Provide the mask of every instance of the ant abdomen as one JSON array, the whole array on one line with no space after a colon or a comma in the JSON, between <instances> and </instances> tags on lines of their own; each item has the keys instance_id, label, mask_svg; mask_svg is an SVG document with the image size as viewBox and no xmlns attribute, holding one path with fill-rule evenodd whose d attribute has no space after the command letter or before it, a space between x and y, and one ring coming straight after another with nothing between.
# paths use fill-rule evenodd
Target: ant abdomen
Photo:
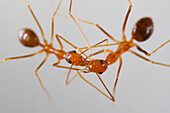
<instances>
[{"instance_id":1,"label":"ant abdomen","mask_svg":"<svg viewBox=\"0 0 170 113\"><path fill-rule=\"evenodd\" d=\"M28 47L34 47L39 46L40 43L38 38L34 31L30 29L26 28L25 29L21 29L18 34L20 42L25 46Z\"/></svg>"},{"instance_id":2,"label":"ant abdomen","mask_svg":"<svg viewBox=\"0 0 170 113\"><path fill-rule=\"evenodd\" d=\"M152 19L149 17L145 17L143 18L142 18L138 21L137 21L132 30L132 38L133 38L137 41L141 42L146 40L150 37L153 32L154 27Z\"/></svg>"}]
</instances>

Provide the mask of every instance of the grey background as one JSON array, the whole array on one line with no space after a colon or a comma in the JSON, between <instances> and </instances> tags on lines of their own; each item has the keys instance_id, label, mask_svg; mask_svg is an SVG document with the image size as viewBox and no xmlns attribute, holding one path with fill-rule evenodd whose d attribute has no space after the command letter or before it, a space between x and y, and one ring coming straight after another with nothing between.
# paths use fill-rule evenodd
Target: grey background
<instances>
[{"instance_id":1,"label":"grey background","mask_svg":"<svg viewBox=\"0 0 170 113\"><path fill-rule=\"evenodd\" d=\"M78 77L68 86L65 85L65 79L67 74L67 70L53 68L52 64L58 60L53 56L49 57L45 65L39 70L39 75L45 86L53 97L53 104L50 104L46 95L42 89L35 75L34 71L43 59L45 54L26 59L11 61L0 64L0 112L5 113L57 113L95 113L93 112L101 113L105 112L124 113L170 113L170 75L169 77L170 68L150 64L129 53L125 53L123 56L123 66L121 72L116 94L116 102L113 106L111 101L106 98L88 85ZM37 51L41 48L26 48L19 43L17 33L21 28L32 28L38 35L42 41L40 32L28 9L24 0L11 1L1 0L0 7L0 34L1 32L0 45L1 59L8 57L29 54ZM117 39L121 41L121 30L124 18L129 5L128 0L73 0L73 6L72 13L74 16L100 24L104 28ZM164 42L170 39L169 33L170 17L169 11L170 9L168 0L157 1L155 0L132 0L133 8L128 22L126 31L127 37L131 37L131 29L135 22L140 18L145 16L149 16L153 18L155 28L152 36L148 41L138 44L150 52ZM28 0L31 6L44 30L46 38L49 40L51 29L51 18L55 8L58 4L58 0ZM55 33L60 34L79 47L86 46L85 42L82 35L72 20L56 16L55 21ZM107 37L101 32L93 26L79 22L91 45ZM158 61L170 64L169 44L160 50L151 57L154 61ZM111 91L112 90L112 86L119 63L115 63L115 65L109 66L109 69L102 76ZM90 74L83 74L88 79L103 90L104 90L94 73ZM64 14L68 14L69 0L64 0L59 11ZM72 50L73 48L64 44L65 50ZM61 65L67 65L64 60ZM57 49L59 47L57 43L55 43Z\"/></svg>"}]
</instances>

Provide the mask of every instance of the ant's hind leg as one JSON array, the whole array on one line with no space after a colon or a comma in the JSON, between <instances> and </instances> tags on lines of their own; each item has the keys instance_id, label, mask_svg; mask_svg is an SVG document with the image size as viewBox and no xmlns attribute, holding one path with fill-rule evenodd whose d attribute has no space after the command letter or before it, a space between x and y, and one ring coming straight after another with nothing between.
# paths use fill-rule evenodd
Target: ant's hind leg
<instances>
[{"instance_id":1,"label":"ant's hind leg","mask_svg":"<svg viewBox=\"0 0 170 113\"><path fill-rule=\"evenodd\" d=\"M45 51L42 50L40 51L39 51L35 53L29 55L21 56L16 57L6 58L0 61L0 63L4 62L5 61L17 59L26 58L34 56L43 52Z\"/></svg>"},{"instance_id":2,"label":"ant's hind leg","mask_svg":"<svg viewBox=\"0 0 170 113\"><path fill-rule=\"evenodd\" d=\"M170 42L170 40L167 41L161 45L153 51L150 53L149 53L141 48L141 47L135 44L136 48L140 51L144 53L145 55L150 56L164 46L168 43Z\"/></svg>"},{"instance_id":3,"label":"ant's hind leg","mask_svg":"<svg viewBox=\"0 0 170 113\"><path fill-rule=\"evenodd\" d=\"M122 38L124 38L121 40L126 41L125 30L128 18L132 8L132 5L130 0L128 0L129 2L129 8L127 13L126 14L126 18L125 16L124 23L122 29L122 34L123 32L122 36L123 34Z\"/></svg>"},{"instance_id":4,"label":"ant's hind leg","mask_svg":"<svg viewBox=\"0 0 170 113\"><path fill-rule=\"evenodd\" d=\"M123 58L119 57L119 67L117 73L116 80L114 86L113 91L114 97L115 95L116 88L118 81L119 75L122 65L122 59Z\"/></svg>"},{"instance_id":5,"label":"ant's hind leg","mask_svg":"<svg viewBox=\"0 0 170 113\"><path fill-rule=\"evenodd\" d=\"M49 55L50 54L46 54L46 57L37 68L35 71L35 73L39 81L41 86L47 95L50 102L51 104L52 102L52 98L50 94L44 86L39 76L38 77L38 73L37 73L39 69L40 69L47 59Z\"/></svg>"},{"instance_id":6,"label":"ant's hind leg","mask_svg":"<svg viewBox=\"0 0 170 113\"><path fill-rule=\"evenodd\" d=\"M152 52L147 54L147 56L150 56L154 53L165 45L170 42L170 40L167 41L160 46Z\"/></svg>"},{"instance_id":7,"label":"ant's hind leg","mask_svg":"<svg viewBox=\"0 0 170 113\"><path fill-rule=\"evenodd\" d=\"M139 57L146 61L150 62L150 63L159 65L164 66L170 67L170 65L168 64L159 63L148 59L142 56L135 52L131 50L129 50L130 52Z\"/></svg>"}]
</instances>

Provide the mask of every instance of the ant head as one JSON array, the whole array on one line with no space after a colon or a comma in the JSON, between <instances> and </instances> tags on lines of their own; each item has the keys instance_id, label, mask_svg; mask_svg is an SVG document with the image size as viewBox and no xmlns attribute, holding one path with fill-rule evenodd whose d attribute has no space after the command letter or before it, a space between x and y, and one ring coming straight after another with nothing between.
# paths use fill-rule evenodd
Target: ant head
<instances>
[{"instance_id":1,"label":"ant head","mask_svg":"<svg viewBox=\"0 0 170 113\"><path fill-rule=\"evenodd\" d=\"M39 46L40 43L38 38L34 31L30 29L26 28L25 29L21 29L18 34L20 42L25 46L28 47L34 47Z\"/></svg>"},{"instance_id":2,"label":"ant head","mask_svg":"<svg viewBox=\"0 0 170 113\"><path fill-rule=\"evenodd\" d=\"M89 71L87 72L86 70L85 73L91 72L94 72L100 74L101 74L107 70L107 66L108 66L107 62L103 61L105 60L98 59L96 60L88 61L87 68L89 69L85 69Z\"/></svg>"},{"instance_id":3,"label":"ant head","mask_svg":"<svg viewBox=\"0 0 170 113\"><path fill-rule=\"evenodd\" d=\"M137 41L141 42L146 40L150 37L153 32L154 27L152 19L149 17L146 17L142 18L138 21L137 21L132 30L132 37Z\"/></svg>"},{"instance_id":4,"label":"ant head","mask_svg":"<svg viewBox=\"0 0 170 113\"><path fill-rule=\"evenodd\" d=\"M74 50L72 51L67 52L66 57L65 55L65 60L69 63L77 66L79 65L80 66L84 66L85 64L85 59L81 56L82 55L78 53ZM75 64L73 64L73 63L74 63Z\"/></svg>"}]
</instances>

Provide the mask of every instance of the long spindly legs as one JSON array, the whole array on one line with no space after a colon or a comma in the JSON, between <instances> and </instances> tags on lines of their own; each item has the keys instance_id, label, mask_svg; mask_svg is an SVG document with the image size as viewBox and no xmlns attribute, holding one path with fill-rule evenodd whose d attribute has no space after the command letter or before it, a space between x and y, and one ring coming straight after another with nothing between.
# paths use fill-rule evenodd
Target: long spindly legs
<instances>
[{"instance_id":1,"label":"long spindly legs","mask_svg":"<svg viewBox=\"0 0 170 113\"><path fill-rule=\"evenodd\" d=\"M115 96L116 87L118 82L120 72L122 65L122 59L123 58L119 57L119 67L117 72L116 81L115 80L113 91L113 95Z\"/></svg>"},{"instance_id":2,"label":"long spindly legs","mask_svg":"<svg viewBox=\"0 0 170 113\"><path fill-rule=\"evenodd\" d=\"M124 23L122 29L122 40L125 41L126 41L125 30L128 18L132 8L132 5L130 0L128 0L130 5L129 6L128 12L126 14L126 18L125 16Z\"/></svg>"},{"instance_id":3,"label":"long spindly legs","mask_svg":"<svg viewBox=\"0 0 170 113\"><path fill-rule=\"evenodd\" d=\"M61 36L57 34L56 33L56 37L60 45L61 49L63 49L62 43L61 42L59 38L60 38L71 46L76 49L77 49L77 47L64 38ZM87 57L84 53L83 54ZM80 50L79 50L80 52L82 51Z\"/></svg>"},{"instance_id":4,"label":"long spindly legs","mask_svg":"<svg viewBox=\"0 0 170 113\"><path fill-rule=\"evenodd\" d=\"M170 42L170 40L167 41L160 46L152 52L147 54L149 56L150 56L154 53L165 45Z\"/></svg>"},{"instance_id":5,"label":"long spindly legs","mask_svg":"<svg viewBox=\"0 0 170 113\"><path fill-rule=\"evenodd\" d=\"M153 51L150 53L149 53L136 44L135 45L137 49L145 54L145 55L150 56L164 46L170 42L170 40L167 41L161 45Z\"/></svg>"},{"instance_id":6,"label":"long spindly legs","mask_svg":"<svg viewBox=\"0 0 170 113\"><path fill-rule=\"evenodd\" d=\"M94 25L95 26L100 30L107 36L112 40L116 42L120 42L118 41L105 30L103 29L105 28L103 28L98 24L84 20L77 17L75 17L73 18L84 23ZM60 13L58 13L58 15L64 17L65 18L69 18L69 17Z\"/></svg>"},{"instance_id":7,"label":"long spindly legs","mask_svg":"<svg viewBox=\"0 0 170 113\"><path fill-rule=\"evenodd\" d=\"M52 104L52 98L50 94L44 86L39 76L38 77L38 73L37 73L39 69L40 69L47 59L49 55L50 54L46 53L46 57L42 62L37 68L35 71L35 73L39 81L41 86L47 95L49 99L49 100Z\"/></svg>"},{"instance_id":8,"label":"long spindly legs","mask_svg":"<svg viewBox=\"0 0 170 113\"><path fill-rule=\"evenodd\" d=\"M41 26L38 21L30 6L27 1L28 0L25 0L26 3L28 8L29 8L30 11L38 26L41 32L41 34L43 38L44 43L47 45L47 42L45 38L44 33Z\"/></svg>"},{"instance_id":9,"label":"long spindly legs","mask_svg":"<svg viewBox=\"0 0 170 113\"><path fill-rule=\"evenodd\" d=\"M150 62L150 63L159 65L164 66L170 67L170 65L169 64L165 64L153 61L146 58L131 50L129 50L130 52L139 57L146 61Z\"/></svg>"},{"instance_id":10,"label":"long spindly legs","mask_svg":"<svg viewBox=\"0 0 170 113\"><path fill-rule=\"evenodd\" d=\"M55 67L66 69L69 69L68 76L67 74L66 82L65 82L67 86L70 82L71 83L72 80L76 78L78 74L74 75L70 80L69 78L71 69L72 70L80 70L81 71L83 69L74 68L72 67L73 65L71 67L61 66L56 65L58 64L53 64L54 68Z\"/></svg>"},{"instance_id":11,"label":"long spindly legs","mask_svg":"<svg viewBox=\"0 0 170 113\"><path fill-rule=\"evenodd\" d=\"M84 81L97 90L106 97L114 102L115 100L113 96L109 93L109 95L112 97L110 97L103 92L91 83L84 78L80 73L81 72L77 71L78 74ZM101 81L102 81L99 76L98 76L100 80ZM106 90L108 91L107 88ZM105 88L106 88L106 87L105 86Z\"/></svg>"},{"instance_id":12,"label":"long spindly legs","mask_svg":"<svg viewBox=\"0 0 170 113\"><path fill-rule=\"evenodd\" d=\"M91 53L92 51L90 45L84 33L80 27L75 19L72 15L71 13L72 5L72 0L70 0L69 14L70 16L73 20L82 34L87 44L90 51Z\"/></svg>"},{"instance_id":13,"label":"long spindly legs","mask_svg":"<svg viewBox=\"0 0 170 113\"><path fill-rule=\"evenodd\" d=\"M60 0L58 5L53 15L52 20L52 27L51 31L52 29L51 34L51 44L50 42L51 46L53 44L54 34L54 18L61 4L62 0ZM60 43L60 46L62 49L61 45Z\"/></svg>"},{"instance_id":14,"label":"long spindly legs","mask_svg":"<svg viewBox=\"0 0 170 113\"><path fill-rule=\"evenodd\" d=\"M96 74L97 76L103 85L106 90L109 94L112 99L111 99L114 103L115 101L115 100L113 96L110 92L105 84L101 78L98 74L97 72Z\"/></svg>"},{"instance_id":15,"label":"long spindly legs","mask_svg":"<svg viewBox=\"0 0 170 113\"><path fill-rule=\"evenodd\" d=\"M0 63L4 62L5 61L17 59L26 58L34 56L43 52L45 51L41 50L35 53L23 56L14 57L6 58L0 61Z\"/></svg>"}]
</instances>

